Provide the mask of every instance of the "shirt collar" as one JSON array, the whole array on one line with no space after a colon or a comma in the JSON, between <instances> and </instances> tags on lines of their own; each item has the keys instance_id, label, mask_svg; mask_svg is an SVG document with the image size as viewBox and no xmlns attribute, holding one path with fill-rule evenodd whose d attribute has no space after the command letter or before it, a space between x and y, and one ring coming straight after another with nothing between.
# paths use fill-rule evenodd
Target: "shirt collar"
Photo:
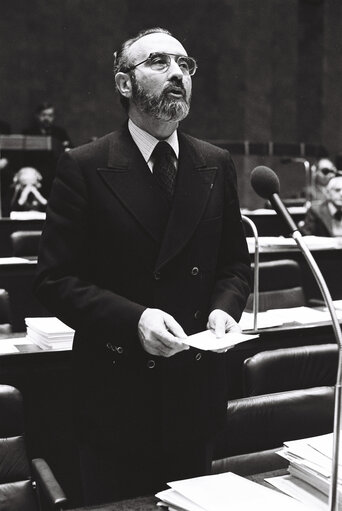
<instances>
[{"instance_id":1,"label":"shirt collar","mask_svg":"<svg viewBox=\"0 0 342 511\"><path fill-rule=\"evenodd\" d=\"M128 128L133 139L143 156L146 162L149 162L153 151L159 140L142 129L137 126L130 118L128 121ZM168 142L174 151L178 160L179 154L179 143L178 139L177 130L176 130L164 141Z\"/></svg>"}]
</instances>

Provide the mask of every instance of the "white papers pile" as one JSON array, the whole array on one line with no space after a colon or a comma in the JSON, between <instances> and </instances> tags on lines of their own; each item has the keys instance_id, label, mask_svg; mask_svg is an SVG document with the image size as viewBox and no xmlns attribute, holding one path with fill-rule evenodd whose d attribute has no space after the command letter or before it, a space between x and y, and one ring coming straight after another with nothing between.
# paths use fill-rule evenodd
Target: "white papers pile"
<instances>
[{"instance_id":1,"label":"white papers pile","mask_svg":"<svg viewBox=\"0 0 342 511\"><path fill-rule=\"evenodd\" d=\"M332 468L333 434L328 434L315 437L287 442L285 443L283 449L277 453L289 461L289 475L285 476L267 479L267 481L293 497L303 502L310 503L312 509L327 509L328 498L330 490ZM342 466L339 464L338 495L339 509L342 509ZM341 451L339 457L341 460Z\"/></svg>"},{"instance_id":2,"label":"white papers pile","mask_svg":"<svg viewBox=\"0 0 342 511\"><path fill-rule=\"evenodd\" d=\"M55 317L35 317L31 318L25 318L27 330L27 339L29 340L43 349L66 350L71 349L74 335L74 330L69 327Z\"/></svg>"},{"instance_id":3,"label":"white papers pile","mask_svg":"<svg viewBox=\"0 0 342 511\"><path fill-rule=\"evenodd\" d=\"M293 511L302 511L310 509L297 501L285 495L271 489L248 480L233 473L229 472L213 475L200 477L172 482L168 483L170 489L157 493L156 496L161 501L160 505L167 505L169 510L186 511L225 511L229 510L240 511Z\"/></svg>"}]
</instances>

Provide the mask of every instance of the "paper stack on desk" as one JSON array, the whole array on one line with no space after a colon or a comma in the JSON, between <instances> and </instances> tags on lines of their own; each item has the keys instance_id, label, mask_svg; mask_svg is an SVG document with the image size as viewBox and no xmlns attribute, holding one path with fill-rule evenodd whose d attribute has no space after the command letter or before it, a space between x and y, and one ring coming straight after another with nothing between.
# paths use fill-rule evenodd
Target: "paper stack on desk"
<instances>
[{"instance_id":1,"label":"paper stack on desk","mask_svg":"<svg viewBox=\"0 0 342 511\"><path fill-rule=\"evenodd\" d=\"M283 494L239 476L231 472L212 475L171 482L169 483L170 489L157 493L156 496L160 501L159 506L167 507L169 510L184 511L225 511L229 510L240 511L302 511L310 509L295 500Z\"/></svg>"},{"instance_id":2,"label":"paper stack on desk","mask_svg":"<svg viewBox=\"0 0 342 511\"><path fill-rule=\"evenodd\" d=\"M31 317L25 319L27 330L27 339L29 340L43 349L66 350L71 349L74 335L74 330L55 317Z\"/></svg>"},{"instance_id":3,"label":"paper stack on desk","mask_svg":"<svg viewBox=\"0 0 342 511\"><path fill-rule=\"evenodd\" d=\"M309 505L314 510L326 510L330 490L332 467L333 434L328 434L284 443L284 448L277 453L289 461L289 475L267 479L267 481L279 489ZM338 508L342 510L342 467L339 463L338 494L338 498L339 504ZM341 460L341 452L339 458Z\"/></svg>"}]
</instances>

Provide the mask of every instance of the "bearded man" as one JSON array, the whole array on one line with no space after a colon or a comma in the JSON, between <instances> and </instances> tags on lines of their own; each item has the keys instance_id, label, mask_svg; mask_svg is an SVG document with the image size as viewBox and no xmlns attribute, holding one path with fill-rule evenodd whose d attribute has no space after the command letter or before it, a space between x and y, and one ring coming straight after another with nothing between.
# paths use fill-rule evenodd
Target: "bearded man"
<instances>
[{"instance_id":1,"label":"bearded man","mask_svg":"<svg viewBox=\"0 0 342 511\"><path fill-rule=\"evenodd\" d=\"M75 384L74 395L80 449L81 471L86 503L92 504L160 490L170 480L210 473L212 440L225 421L227 396L224 353L189 348L186 336L209 328L218 336L236 328L250 291L249 258L241 221L234 166L228 152L179 132L178 123L189 113L192 79L197 67L180 42L164 29L149 29L125 42L115 55L114 70L116 87L130 120L121 130L63 154L51 195L42 240L36 284L37 294L52 313L76 330L73 347Z\"/></svg>"}]
</instances>

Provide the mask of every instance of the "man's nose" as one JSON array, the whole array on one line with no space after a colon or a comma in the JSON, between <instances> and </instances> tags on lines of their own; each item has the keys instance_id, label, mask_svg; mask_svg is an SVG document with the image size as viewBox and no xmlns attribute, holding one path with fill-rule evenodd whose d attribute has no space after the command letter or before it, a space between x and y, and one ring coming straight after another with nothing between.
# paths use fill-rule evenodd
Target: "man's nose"
<instances>
[{"instance_id":1,"label":"man's nose","mask_svg":"<svg viewBox=\"0 0 342 511\"><path fill-rule=\"evenodd\" d=\"M172 58L171 61L169 69L169 75L171 76L175 76L180 79L182 79L184 75L181 69L174 58Z\"/></svg>"}]
</instances>

